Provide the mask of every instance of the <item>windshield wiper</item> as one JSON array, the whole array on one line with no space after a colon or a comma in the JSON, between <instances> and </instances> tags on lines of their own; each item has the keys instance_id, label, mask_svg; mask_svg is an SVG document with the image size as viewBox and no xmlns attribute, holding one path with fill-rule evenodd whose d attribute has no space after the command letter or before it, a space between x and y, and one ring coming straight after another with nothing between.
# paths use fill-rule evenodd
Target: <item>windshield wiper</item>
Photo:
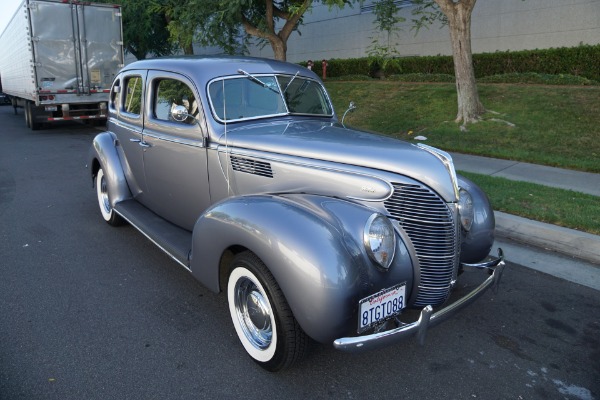
<instances>
[{"instance_id":1,"label":"windshield wiper","mask_svg":"<svg viewBox=\"0 0 600 400\"><path fill-rule=\"evenodd\" d=\"M283 91L284 95L285 94L288 88L297 76L299 73L299 71L296 72L296 73L288 83L285 87Z\"/></svg>"},{"instance_id":2,"label":"windshield wiper","mask_svg":"<svg viewBox=\"0 0 600 400\"><path fill-rule=\"evenodd\" d=\"M269 89L278 94L281 93L276 89L262 81L256 77L245 71L239 68L237 72L242 74L252 81L264 87Z\"/></svg>"}]
</instances>

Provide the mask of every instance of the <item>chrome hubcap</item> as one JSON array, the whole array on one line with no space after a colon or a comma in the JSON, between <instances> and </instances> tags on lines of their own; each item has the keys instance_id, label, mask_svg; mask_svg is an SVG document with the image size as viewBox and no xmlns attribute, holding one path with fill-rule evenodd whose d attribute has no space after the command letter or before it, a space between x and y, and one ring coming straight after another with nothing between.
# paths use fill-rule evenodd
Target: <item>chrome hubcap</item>
<instances>
[{"instance_id":1,"label":"chrome hubcap","mask_svg":"<svg viewBox=\"0 0 600 400\"><path fill-rule=\"evenodd\" d=\"M104 176L102 176L99 184L100 186L99 198L101 205L106 213L110 213L111 209L111 207L109 201L107 185Z\"/></svg>"},{"instance_id":2,"label":"chrome hubcap","mask_svg":"<svg viewBox=\"0 0 600 400\"><path fill-rule=\"evenodd\" d=\"M240 280L236 283L235 294L235 307L238 319L245 336L252 345L259 349L266 349L271 343L273 331L271 321L271 309L267 298L254 283L252 280L245 278Z\"/></svg>"}]
</instances>

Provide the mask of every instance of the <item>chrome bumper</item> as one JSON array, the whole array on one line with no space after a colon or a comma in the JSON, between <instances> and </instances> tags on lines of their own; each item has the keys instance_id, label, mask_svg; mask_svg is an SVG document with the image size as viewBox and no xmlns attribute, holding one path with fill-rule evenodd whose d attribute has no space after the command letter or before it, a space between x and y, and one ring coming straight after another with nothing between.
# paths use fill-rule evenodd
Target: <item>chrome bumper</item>
<instances>
[{"instance_id":1,"label":"chrome bumper","mask_svg":"<svg viewBox=\"0 0 600 400\"><path fill-rule=\"evenodd\" d=\"M409 324L405 324L393 329L362 336L342 338L334 340L334 347L339 350L356 353L375 349L388 346L416 334L420 344L424 343L426 333L428 329L444 321L454 315L463 308L477 300L490 286L494 292L497 290L505 265L503 251L498 248L498 257L490 261L476 264L460 264L464 267L483 269L490 269L492 273L481 285L471 292L457 301L434 313L432 306L427 306L421 311L419 319L415 322Z\"/></svg>"}]
</instances>

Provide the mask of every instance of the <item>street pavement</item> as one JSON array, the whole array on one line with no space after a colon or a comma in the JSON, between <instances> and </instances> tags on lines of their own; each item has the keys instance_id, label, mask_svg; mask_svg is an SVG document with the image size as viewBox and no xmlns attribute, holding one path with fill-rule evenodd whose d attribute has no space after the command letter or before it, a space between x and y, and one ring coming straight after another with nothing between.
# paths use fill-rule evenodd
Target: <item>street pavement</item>
<instances>
[{"instance_id":1,"label":"street pavement","mask_svg":"<svg viewBox=\"0 0 600 400\"><path fill-rule=\"evenodd\" d=\"M502 243L505 250L509 245L513 251L506 251L507 259L562 278L600 290L600 236L499 212L495 212L497 242ZM600 197L600 174L581 172L521 162L454 153L451 153L457 170L476 173L518 181L522 181L594 195ZM533 254L532 246L558 253L557 257L570 258L570 267L568 271L554 270L552 261L540 262L535 260L540 258L539 253Z\"/></svg>"}]
</instances>

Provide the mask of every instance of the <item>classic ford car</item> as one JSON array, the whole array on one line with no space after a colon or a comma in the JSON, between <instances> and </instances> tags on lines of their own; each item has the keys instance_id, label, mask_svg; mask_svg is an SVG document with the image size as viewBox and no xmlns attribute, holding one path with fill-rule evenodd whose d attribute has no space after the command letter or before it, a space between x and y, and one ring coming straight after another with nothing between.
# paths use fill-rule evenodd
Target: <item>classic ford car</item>
<instances>
[{"instance_id":1,"label":"classic ford car","mask_svg":"<svg viewBox=\"0 0 600 400\"><path fill-rule=\"evenodd\" d=\"M488 258L494 239L494 217L486 195L472 182L456 174L450 155L437 149L347 128L335 113L327 93L318 77L308 69L289 63L245 57L175 57L134 62L120 71L112 86L107 131L95 136L88 164L95 186L101 215L111 226L127 222L135 227L210 290L227 293L230 314L240 342L253 360L271 372L288 367L303 355L310 340L331 344L339 350L357 352L388 345L415 334L422 342L427 328L440 323L499 283L504 263L502 255ZM481 285L460 299L450 303L449 296L465 266L485 270ZM405 320L408 309L422 310L416 319Z\"/></svg>"}]
</instances>

